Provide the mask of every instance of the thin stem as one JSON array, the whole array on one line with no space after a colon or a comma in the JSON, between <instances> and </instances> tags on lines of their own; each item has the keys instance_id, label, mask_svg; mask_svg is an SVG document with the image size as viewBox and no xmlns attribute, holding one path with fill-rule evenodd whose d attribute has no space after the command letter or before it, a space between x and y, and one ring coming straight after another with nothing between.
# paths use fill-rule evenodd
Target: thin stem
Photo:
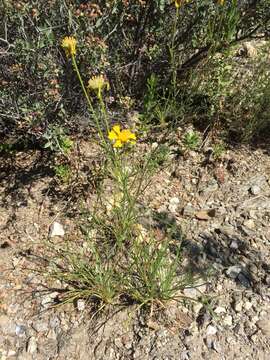
<instances>
[{"instance_id":1,"label":"thin stem","mask_svg":"<svg viewBox=\"0 0 270 360\"><path fill-rule=\"evenodd\" d=\"M100 126L100 124L95 113L92 103L90 99L83 81L81 77L80 72L78 68L76 60L74 54L72 57L72 63L76 72L78 78L82 89L88 104L88 106L94 118L96 124L100 139L101 139L105 147L107 148L107 143L104 137L104 135Z\"/></svg>"},{"instance_id":2,"label":"thin stem","mask_svg":"<svg viewBox=\"0 0 270 360\"><path fill-rule=\"evenodd\" d=\"M175 96L176 94L176 66L175 47L175 42L177 25L179 14L179 8L176 8L176 10L173 27L172 40L170 51L171 58L172 76L173 95Z\"/></svg>"}]
</instances>

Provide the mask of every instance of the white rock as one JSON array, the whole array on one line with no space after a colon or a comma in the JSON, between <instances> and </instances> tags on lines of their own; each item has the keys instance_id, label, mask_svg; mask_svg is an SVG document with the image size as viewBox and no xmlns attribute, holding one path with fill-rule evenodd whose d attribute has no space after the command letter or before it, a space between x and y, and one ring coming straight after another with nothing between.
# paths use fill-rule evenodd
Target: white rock
<instances>
[{"instance_id":1,"label":"white rock","mask_svg":"<svg viewBox=\"0 0 270 360\"><path fill-rule=\"evenodd\" d=\"M246 302L244 305L245 310L249 311L251 309L253 305L251 302Z\"/></svg>"},{"instance_id":2,"label":"white rock","mask_svg":"<svg viewBox=\"0 0 270 360\"><path fill-rule=\"evenodd\" d=\"M231 315L229 315L225 317L223 321L224 324L228 326L232 326L232 321L233 319Z\"/></svg>"},{"instance_id":3,"label":"white rock","mask_svg":"<svg viewBox=\"0 0 270 360\"><path fill-rule=\"evenodd\" d=\"M199 313L203 306L203 304L199 302L198 302L194 304L193 306L193 310L197 315Z\"/></svg>"},{"instance_id":4,"label":"white rock","mask_svg":"<svg viewBox=\"0 0 270 360\"><path fill-rule=\"evenodd\" d=\"M239 245L237 241L235 240L233 240L230 245L230 248L234 250L237 250L239 247Z\"/></svg>"},{"instance_id":5,"label":"white rock","mask_svg":"<svg viewBox=\"0 0 270 360\"><path fill-rule=\"evenodd\" d=\"M216 327L212 326L213 325L208 325L206 332L207 336L214 335L218 332L217 331Z\"/></svg>"},{"instance_id":6,"label":"white rock","mask_svg":"<svg viewBox=\"0 0 270 360\"><path fill-rule=\"evenodd\" d=\"M78 311L83 311L85 308L85 301L83 299L79 299L77 302L77 307Z\"/></svg>"},{"instance_id":7,"label":"white rock","mask_svg":"<svg viewBox=\"0 0 270 360\"><path fill-rule=\"evenodd\" d=\"M170 212L175 213L176 213L178 207L180 202L179 198L175 197L174 197L170 199L168 208Z\"/></svg>"},{"instance_id":8,"label":"white rock","mask_svg":"<svg viewBox=\"0 0 270 360\"><path fill-rule=\"evenodd\" d=\"M51 225L50 230L50 237L59 236L64 236L65 234L64 228L63 227L60 223L56 222L55 222Z\"/></svg>"},{"instance_id":9,"label":"white rock","mask_svg":"<svg viewBox=\"0 0 270 360\"><path fill-rule=\"evenodd\" d=\"M234 266L230 266L226 271L226 273L230 278L235 279L236 279L240 272L241 272L242 268L240 265L232 265Z\"/></svg>"},{"instance_id":10,"label":"white rock","mask_svg":"<svg viewBox=\"0 0 270 360\"><path fill-rule=\"evenodd\" d=\"M242 302L239 302L234 305L234 310L237 312L242 312L243 304Z\"/></svg>"},{"instance_id":11,"label":"white rock","mask_svg":"<svg viewBox=\"0 0 270 360\"><path fill-rule=\"evenodd\" d=\"M251 219L247 219L249 220L245 220L243 224L245 227L251 230L253 230L255 227L255 222Z\"/></svg>"},{"instance_id":12,"label":"white rock","mask_svg":"<svg viewBox=\"0 0 270 360\"><path fill-rule=\"evenodd\" d=\"M31 354L35 353L37 350L37 342L36 338L32 337L30 337L27 344L27 352Z\"/></svg>"},{"instance_id":13,"label":"white rock","mask_svg":"<svg viewBox=\"0 0 270 360\"><path fill-rule=\"evenodd\" d=\"M261 192L261 188L257 185L253 185L252 187L251 185L250 191L253 195L257 195Z\"/></svg>"},{"instance_id":14,"label":"white rock","mask_svg":"<svg viewBox=\"0 0 270 360\"><path fill-rule=\"evenodd\" d=\"M226 309L223 307L220 306L216 307L217 308L213 311L217 314L219 314L226 313Z\"/></svg>"}]
</instances>

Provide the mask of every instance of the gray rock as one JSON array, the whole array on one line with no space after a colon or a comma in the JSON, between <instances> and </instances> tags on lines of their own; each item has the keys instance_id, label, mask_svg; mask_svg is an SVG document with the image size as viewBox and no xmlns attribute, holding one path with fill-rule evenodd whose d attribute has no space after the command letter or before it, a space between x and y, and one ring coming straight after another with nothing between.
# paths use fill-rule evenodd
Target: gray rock
<instances>
[{"instance_id":1,"label":"gray rock","mask_svg":"<svg viewBox=\"0 0 270 360\"><path fill-rule=\"evenodd\" d=\"M261 188L257 185L252 185L250 188L250 190L251 194L256 195L257 195L261 192Z\"/></svg>"},{"instance_id":2,"label":"gray rock","mask_svg":"<svg viewBox=\"0 0 270 360\"><path fill-rule=\"evenodd\" d=\"M53 292L43 296L42 299L41 304L44 308L48 308L53 304L55 299L56 299L59 294L58 292Z\"/></svg>"},{"instance_id":3,"label":"gray rock","mask_svg":"<svg viewBox=\"0 0 270 360\"><path fill-rule=\"evenodd\" d=\"M260 320L256 323L257 327L261 330L263 334L270 338L270 316L267 316L269 317Z\"/></svg>"},{"instance_id":4,"label":"gray rock","mask_svg":"<svg viewBox=\"0 0 270 360\"><path fill-rule=\"evenodd\" d=\"M60 320L57 316L53 316L55 317L50 318L49 324L51 328L55 328L60 326Z\"/></svg>"},{"instance_id":5,"label":"gray rock","mask_svg":"<svg viewBox=\"0 0 270 360\"><path fill-rule=\"evenodd\" d=\"M244 307L246 311L248 311L252 308L253 304L252 303L247 301L247 302L244 303Z\"/></svg>"},{"instance_id":6,"label":"gray rock","mask_svg":"<svg viewBox=\"0 0 270 360\"><path fill-rule=\"evenodd\" d=\"M230 245L230 248L234 250L237 250L239 247L239 243L235 240L233 240Z\"/></svg>"},{"instance_id":7,"label":"gray rock","mask_svg":"<svg viewBox=\"0 0 270 360\"><path fill-rule=\"evenodd\" d=\"M189 217L195 216L194 215L196 211L196 210L191 204L187 204L183 209L183 215Z\"/></svg>"},{"instance_id":8,"label":"gray rock","mask_svg":"<svg viewBox=\"0 0 270 360\"><path fill-rule=\"evenodd\" d=\"M200 285L195 287L185 288L183 291L185 296L196 299L197 298L201 296L206 290L206 285Z\"/></svg>"},{"instance_id":9,"label":"gray rock","mask_svg":"<svg viewBox=\"0 0 270 360\"><path fill-rule=\"evenodd\" d=\"M250 281L246 275L243 273L241 271L237 277L238 282L239 281L241 285L247 288L251 287L251 285Z\"/></svg>"},{"instance_id":10,"label":"gray rock","mask_svg":"<svg viewBox=\"0 0 270 360\"><path fill-rule=\"evenodd\" d=\"M242 270L242 267L238 265L234 265L232 266L231 266L226 270L226 274L232 279L236 279Z\"/></svg>"},{"instance_id":11,"label":"gray rock","mask_svg":"<svg viewBox=\"0 0 270 360\"><path fill-rule=\"evenodd\" d=\"M235 227L229 224L226 224L218 228L219 231L226 236L230 238L234 236L235 236L236 233L235 228Z\"/></svg>"},{"instance_id":12,"label":"gray rock","mask_svg":"<svg viewBox=\"0 0 270 360\"><path fill-rule=\"evenodd\" d=\"M27 330L26 326L22 325L16 325L15 331L16 335L21 337L22 336L26 335L26 330Z\"/></svg>"},{"instance_id":13,"label":"gray rock","mask_svg":"<svg viewBox=\"0 0 270 360\"><path fill-rule=\"evenodd\" d=\"M48 330L48 326L47 322L46 322L43 320L39 320L35 321L32 325L33 329L39 333L42 332L47 332Z\"/></svg>"}]
</instances>

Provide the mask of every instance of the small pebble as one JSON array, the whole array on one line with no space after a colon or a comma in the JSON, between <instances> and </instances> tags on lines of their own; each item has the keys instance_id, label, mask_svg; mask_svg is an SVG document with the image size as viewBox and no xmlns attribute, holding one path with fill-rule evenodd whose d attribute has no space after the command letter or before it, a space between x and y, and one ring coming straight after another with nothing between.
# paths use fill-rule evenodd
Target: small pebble
<instances>
[{"instance_id":1,"label":"small pebble","mask_svg":"<svg viewBox=\"0 0 270 360\"><path fill-rule=\"evenodd\" d=\"M245 227L251 230L253 230L255 228L255 224L254 220L250 219L246 220L245 220L243 224Z\"/></svg>"},{"instance_id":2,"label":"small pebble","mask_svg":"<svg viewBox=\"0 0 270 360\"><path fill-rule=\"evenodd\" d=\"M224 325L231 326L232 326L233 320L232 322L233 319L231 315L229 315L225 317L223 321Z\"/></svg>"},{"instance_id":3,"label":"small pebble","mask_svg":"<svg viewBox=\"0 0 270 360\"><path fill-rule=\"evenodd\" d=\"M218 306L214 311L217 315L218 314L226 313L226 309L223 307Z\"/></svg>"},{"instance_id":4,"label":"small pebble","mask_svg":"<svg viewBox=\"0 0 270 360\"><path fill-rule=\"evenodd\" d=\"M168 207L169 211L173 213L176 213L180 202L179 198L175 197L174 197L170 199Z\"/></svg>"},{"instance_id":5,"label":"small pebble","mask_svg":"<svg viewBox=\"0 0 270 360\"><path fill-rule=\"evenodd\" d=\"M253 304L250 302L246 302L244 305L245 310L248 311L252 308Z\"/></svg>"},{"instance_id":6,"label":"small pebble","mask_svg":"<svg viewBox=\"0 0 270 360\"><path fill-rule=\"evenodd\" d=\"M83 299L79 299L77 302L77 307L78 311L83 311L85 308L85 301Z\"/></svg>"},{"instance_id":7,"label":"small pebble","mask_svg":"<svg viewBox=\"0 0 270 360\"><path fill-rule=\"evenodd\" d=\"M31 354L35 353L37 350L37 342L36 338L32 337L30 337L27 344L27 352Z\"/></svg>"},{"instance_id":8,"label":"small pebble","mask_svg":"<svg viewBox=\"0 0 270 360\"><path fill-rule=\"evenodd\" d=\"M63 225L57 222L55 222L51 225L50 230L50 237L59 236L63 237L65 235L65 231L64 230Z\"/></svg>"},{"instance_id":9,"label":"small pebble","mask_svg":"<svg viewBox=\"0 0 270 360\"><path fill-rule=\"evenodd\" d=\"M238 278L237 277L240 273L242 269L242 267L238 265L233 265L235 266L231 266L226 270L226 274L231 278L234 279Z\"/></svg>"},{"instance_id":10,"label":"small pebble","mask_svg":"<svg viewBox=\"0 0 270 360\"><path fill-rule=\"evenodd\" d=\"M215 335L217 332L216 326L215 328L213 325L208 325L206 332L207 337L208 336Z\"/></svg>"},{"instance_id":11,"label":"small pebble","mask_svg":"<svg viewBox=\"0 0 270 360\"><path fill-rule=\"evenodd\" d=\"M243 303L242 302L238 302L234 304L234 310L237 312L241 312L243 308Z\"/></svg>"},{"instance_id":12,"label":"small pebble","mask_svg":"<svg viewBox=\"0 0 270 360\"><path fill-rule=\"evenodd\" d=\"M250 190L251 194L256 195L257 195L261 192L261 188L257 185L254 185L250 187Z\"/></svg>"},{"instance_id":13,"label":"small pebble","mask_svg":"<svg viewBox=\"0 0 270 360\"><path fill-rule=\"evenodd\" d=\"M16 325L16 327L15 332L17 336L22 336L26 334L26 327L23 325Z\"/></svg>"}]
</instances>

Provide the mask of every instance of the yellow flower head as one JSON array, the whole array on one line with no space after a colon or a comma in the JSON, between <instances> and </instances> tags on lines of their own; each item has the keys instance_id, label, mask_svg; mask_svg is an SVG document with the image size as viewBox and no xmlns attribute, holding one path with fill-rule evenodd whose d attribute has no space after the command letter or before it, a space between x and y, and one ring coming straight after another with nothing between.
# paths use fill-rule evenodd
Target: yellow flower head
<instances>
[{"instance_id":1,"label":"yellow flower head","mask_svg":"<svg viewBox=\"0 0 270 360\"><path fill-rule=\"evenodd\" d=\"M180 8L182 5L184 1L185 0L175 0L175 6L176 8Z\"/></svg>"},{"instance_id":2,"label":"yellow flower head","mask_svg":"<svg viewBox=\"0 0 270 360\"><path fill-rule=\"evenodd\" d=\"M119 148L126 144L126 143L135 144L136 142L136 135L129 130L130 129L123 129L122 131L120 125L114 125L112 129L108 134L108 138L113 142L113 147L118 148Z\"/></svg>"},{"instance_id":3,"label":"yellow flower head","mask_svg":"<svg viewBox=\"0 0 270 360\"><path fill-rule=\"evenodd\" d=\"M110 86L108 81L106 81L103 75L99 75L97 76L93 76L88 82L88 87L92 90L96 92L98 97L101 97L102 90L106 87L108 91L110 88Z\"/></svg>"},{"instance_id":4,"label":"yellow flower head","mask_svg":"<svg viewBox=\"0 0 270 360\"><path fill-rule=\"evenodd\" d=\"M67 58L69 56L74 56L76 53L76 46L77 42L75 38L73 37L65 37L62 41L61 47L65 50Z\"/></svg>"},{"instance_id":5,"label":"yellow flower head","mask_svg":"<svg viewBox=\"0 0 270 360\"><path fill-rule=\"evenodd\" d=\"M224 5L225 0L218 0L218 2L220 5Z\"/></svg>"}]
</instances>

